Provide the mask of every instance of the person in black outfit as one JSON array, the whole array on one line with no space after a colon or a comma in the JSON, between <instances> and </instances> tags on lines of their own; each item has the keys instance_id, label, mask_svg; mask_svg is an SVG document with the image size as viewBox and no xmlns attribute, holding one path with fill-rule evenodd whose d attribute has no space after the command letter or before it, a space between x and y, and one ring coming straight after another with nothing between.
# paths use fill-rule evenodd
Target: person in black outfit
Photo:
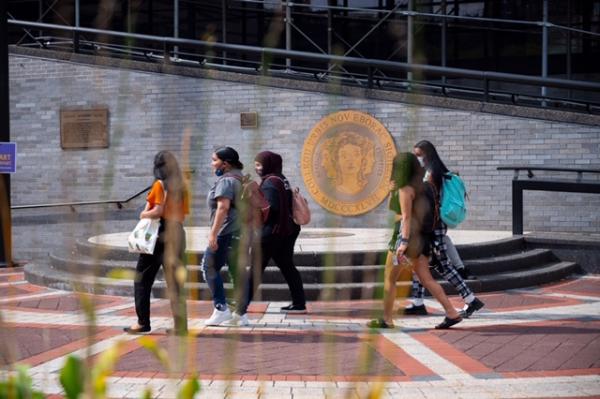
<instances>
[{"instance_id":1,"label":"person in black outfit","mask_svg":"<svg viewBox=\"0 0 600 399\"><path fill-rule=\"evenodd\" d=\"M269 151L264 151L255 156L255 166L257 174L262 178L260 189L269 203L270 207L269 215L260 232L261 236L260 244L261 256L261 264L253 264L252 269L248 278L244 295L245 299L240 302L230 324L241 325L248 325L247 308L259 283L262 275L269 261L273 259L285 278L291 292L292 304L281 308L281 312L306 313L305 295L301 276L294 264L293 257L295 243L300 231L300 226L293 221L292 210L292 192L290 184L282 172L282 159L280 155Z\"/></svg>"}]
</instances>

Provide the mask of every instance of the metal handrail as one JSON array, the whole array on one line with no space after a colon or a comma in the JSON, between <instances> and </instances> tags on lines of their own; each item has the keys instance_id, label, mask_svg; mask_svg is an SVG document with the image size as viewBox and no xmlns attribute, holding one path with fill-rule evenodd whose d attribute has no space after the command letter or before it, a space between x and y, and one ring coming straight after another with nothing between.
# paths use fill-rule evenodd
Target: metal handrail
<instances>
[{"instance_id":1,"label":"metal handrail","mask_svg":"<svg viewBox=\"0 0 600 399\"><path fill-rule=\"evenodd\" d=\"M151 189L151 185L124 200L91 201L75 202L44 204L17 205L10 207L14 210L21 209L48 208L55 207L62 207L67 206L72 208L72 209L76 206L103 205L116 204L119 209L123 209L123 204L127 203L141 195L147 191Z\"/></svg>"},{"instance_id":2,"label":"metal handrail","mask_svg":"<svg viewBox=\"0 0 600 399\"><path fill-rule=\"evenodd\" d=\"M166 54L168 50L168 46L189 45L213 50L234 51L266 57L292 58L306 61L323 62L332 64L351 65L367 68L389 69L406 72L431 74L439 76L465 78L481 80L485 82L484 92L489 92L489 81L500 81L530 85L561 88L575 90L600 91L600 83L522 75L506 73L474 70L380 60L312 53L301 51L214 42L210 42L199 40L178 38L96 29L8 19L8 23L13 25L45 29L53 29L67 31L76 34L82 33L97 34L162 43ZM171 62L170 57L164 57L165 62Z\"/></svg>"},{"instance_id":3,"label":"metal handrail","mask_svg":"<svg viewBox=\"0 0 600 399\"><path fill-rule=\"evenodd\" d=\"M600 180L582 180L583 173L591 173L600 174L600 169L567 168L561 167L554 167L523 165L516 165L512 166L503 166L497 167L497 170L514 170L515 174L512 183L512 231L513 235L523 235L523 192L527 190L541 191L560 192L595 194L600 194ZM531 179L534 177L533 170L564 172L568 172L577 173L577 180L553 179ZM519 179L518 176L520 170L527 170L529 179Z\"/></svg>"},{"instance_id":4,"label":"metal handrail","mask_svg":"<svg viewBox=\"0 0 600 399\"><path fill-rule=\"evenodd\" d=\"M505 166L497 167L497 170L514 170L515 172L513 180L517 180L519 176L519 171L526 170L528 178L532 178L535 177L533 171L545 171L568 172L577 173L577 181L581 181L584 173L600 174L600 169L591 169L575 168L553 167L538 166L520 165L516 165L512 166Z\"/></svg>"},{"instance_id":5,"label":"metal handrail","mask_svg":"<svg viewBox=\"0 0 600 399\"><path fill-rule=\"evenodd\" d=\"M11 206L11 209L28 209L41 208L60 207L69 206L72 210L76 206L101 205L116 204L119 209L122 209L123 205L129 202L138 197L147 191L151 189L152 185L149 186L138 192L123 200L90 201L71 202L61 203L43 204L39 204L19 205ZM186 169L182 171L184 175L188 176L195 173L195 169Z\"/></svg>"}]
</instances>

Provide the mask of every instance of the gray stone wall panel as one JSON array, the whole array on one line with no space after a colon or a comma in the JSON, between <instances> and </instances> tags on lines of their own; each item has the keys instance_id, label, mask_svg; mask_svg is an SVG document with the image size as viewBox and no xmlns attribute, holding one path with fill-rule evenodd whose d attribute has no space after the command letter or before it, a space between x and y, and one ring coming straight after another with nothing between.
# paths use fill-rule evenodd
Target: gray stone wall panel
<instances>
[{"instance_id":1,"label":"gray stone wall panel","mask_svg":"<svg viewBox=\"0 0 600 399\"><path fill-rule=\"evenodd\" d=\"M18 145L18 169L12 180L12 201L14 205L125 198L151 183L152 158L161 149L175 151L184 166L197 170L191 181L194 197L194 224L204 224L207 219L204 197L213 179L210 170L210 153L219 145L230 145L238 149L248 172L253 172L253 157L259 150L270 149L284 156L284 171L295 185L303 186L299 165L303 142L312 127L325 115L340 109L357 109L372 114L388 128L401 151L409 150L416 141L425 138L434 142L450 169L459 171L466 181L470 194L470 216L461 229L511 229L511 172L497 172L497 165L524 164L600 168L600 127L452 109L264 86L248 83L179 76L90 65L12 54L10 58L10 91L11 137ZM526 193L525 230L600 232L600 196L557 193ZM110 145L109 149L65 150L60 149L59 112L61 108L108 106L110 118ZM387 225L390 219L385 203L366 215L345 218L328 214L312 201L313 226L379 227ZM240 129L239 112L259 112L258 129Z\"/></svg>"}]
</instances>

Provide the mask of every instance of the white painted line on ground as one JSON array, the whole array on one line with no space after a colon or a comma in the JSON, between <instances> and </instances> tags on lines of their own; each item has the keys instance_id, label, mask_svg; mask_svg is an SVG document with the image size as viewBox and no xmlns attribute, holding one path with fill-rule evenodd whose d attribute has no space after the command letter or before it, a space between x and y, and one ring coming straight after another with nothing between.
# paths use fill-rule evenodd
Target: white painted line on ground
<instances>
[{"instance_id":1,"label":"white painted line on ground","mask_svg":"<svg viewBox=\"0 0 600 399\"><path fill-rule=\"evenodd\" d=\"M405 332L400 331L384 332L381 334L412 357L446 380L459 380L469 382L474 379L471 375L439 355Z\"/></svg>"}]
</instances>

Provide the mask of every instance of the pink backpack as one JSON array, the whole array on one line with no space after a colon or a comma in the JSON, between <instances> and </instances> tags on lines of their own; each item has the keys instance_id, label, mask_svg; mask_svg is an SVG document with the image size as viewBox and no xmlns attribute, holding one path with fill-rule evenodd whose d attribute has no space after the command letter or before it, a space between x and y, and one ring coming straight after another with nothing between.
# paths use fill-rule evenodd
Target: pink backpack
<instances>
[{"instance_id":1,"label":"pink backpack","mask_svg":"<svg viewBox=\"0 0 600 399\"><path fill-rule=\"evenodd\" d=\"M294 222L299 225L305 225L309 223L311 219L311 215L307 200L300 192L299 186L292 190L292 213Z\"/></svg>"}]
</instances>

